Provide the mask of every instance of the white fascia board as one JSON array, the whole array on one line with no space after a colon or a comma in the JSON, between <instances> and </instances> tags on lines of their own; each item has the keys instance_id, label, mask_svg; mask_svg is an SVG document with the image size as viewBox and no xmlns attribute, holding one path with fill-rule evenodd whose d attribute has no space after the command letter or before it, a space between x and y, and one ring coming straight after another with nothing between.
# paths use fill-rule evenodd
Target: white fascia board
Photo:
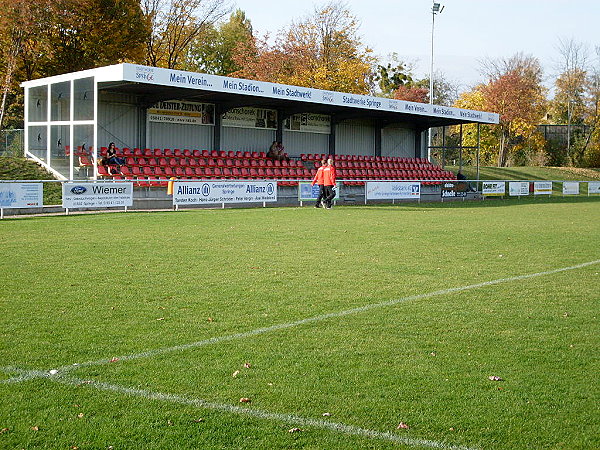
<instances>
[{"instance_id":1,"label":"white fascia board","mask_svg":"<svg viewBox=\"0 0 600 450\"><path fill-rule=\"evenodd\" d=\"M124 64L117 64L114 65L91 69L75 72L48 77L22 82L19 86L26 88L40 86L89 77L94 77L98 82L115 81L123 81L123 76Z\"/></svg>"},{"instance_id":2,"label":"white fascia board","mask_svg":"<svg viewBox=\"0 0 600 450\"><path fill-rule=\"evenodd\" d=\"M499 123L499 115L494 113L427 104L363 95L338 92L244 79L234 78L169 69L130 64L124 64L124 81L165 86L253 96L347 107L352 107L368 110L375 110L408 114L464 120L466 122L474 122L495 124Z\"/></svg>"}]
</instances>

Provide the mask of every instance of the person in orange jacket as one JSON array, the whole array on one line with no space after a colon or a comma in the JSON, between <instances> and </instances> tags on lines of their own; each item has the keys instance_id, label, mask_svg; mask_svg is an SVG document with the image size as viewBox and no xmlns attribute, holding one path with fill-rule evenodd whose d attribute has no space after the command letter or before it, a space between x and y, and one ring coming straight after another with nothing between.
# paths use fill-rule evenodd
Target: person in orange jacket
<instances>
[{"instance_id":1,"label":"person in orange jacket","mask_svg":"<svg viewBox=\"0 0 600 450\"><path fill-rule=\"evenodd\" d=\"M334 189L336 186L336 170L333 164L333 158L330 157L327 161L327 164L323 171L323 181L324 185L325 197L324 202L327 209L331 209L333 200L336 194Z\"/></svg>"},{"instance_id":2,"label":"person in orange jacket","mask_svg":"<svg viewBox=\"0 0 600 450\"><path fill-rule=\"evenodd\" d=\"M319 194L316 201L315 208L321 207L322 202L325 198L325 194L323 174L325 168L328 162L324 159L322 159L320 168L318 168L314 178L313 179L311 185L317 184L319 187Z\"/></svg>"}]
</instances>

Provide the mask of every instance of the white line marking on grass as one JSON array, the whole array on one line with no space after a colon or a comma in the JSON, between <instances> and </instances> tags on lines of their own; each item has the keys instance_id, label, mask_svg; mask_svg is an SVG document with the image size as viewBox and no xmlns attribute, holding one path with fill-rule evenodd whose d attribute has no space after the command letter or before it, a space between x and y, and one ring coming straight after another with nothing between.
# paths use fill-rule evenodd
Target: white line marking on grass
<instances>
[{"instance_id":1,"label":"white line marking on grass","mask_svg":"<svg viewBox=\"0 0 600 450\"><path fill-rule=\"evenodd\" d=\"M468 447L454 445L441 441L435 441L403 436L389 432L382 432L345 424L287 414L275 413L257 409L212 402L201 399L193 398L172 394L158 392L137 388L132 388L111 383L99 382L54 375L51 380L67 385L74 386L84 385L100 390L153 400L206 409L272 421L282 422L307 427L313 427L350 435L393 442L415 447L424 447L453 450L473 450Z\"/></svg>"},{"instance_id":2,"label":"white line marking on grass","mask_svg":"<svg viewBox=\"0 0 600 450\"><path fill-rule=\"evenodd\" d=\"M241 339L321 321L333 318L337 318L360 313L375 309L387 307L410 301L428 298L511 282L529 279L587 267L593 265L600 264L600 259L584 263L546 271L494 280L458 287L444 289L427 293L414 295L379 303L365 305L347 310L329 313L292 322L274 325L234 334L216 337L181 345L150 350L143 352L74 364L57 368L62 373L85 367L103 365L120 361L126 361L152 357L177 351L182 351L209 345ZM12 383L28 379L35 378L34 370L25 377L22 375L18 377L0 381L0 383ZM38 377L47 376L47 372L39 372Z\"/></svg>"}]
</instances>

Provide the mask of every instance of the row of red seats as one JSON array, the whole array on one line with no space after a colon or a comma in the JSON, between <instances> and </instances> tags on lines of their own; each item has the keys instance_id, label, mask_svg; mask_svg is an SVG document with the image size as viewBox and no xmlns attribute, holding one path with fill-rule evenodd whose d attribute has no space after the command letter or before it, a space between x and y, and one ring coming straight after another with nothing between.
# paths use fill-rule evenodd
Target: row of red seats
<instances>
[{"instance_id":1,"label":"row of red seats","mask_svg":"<svg viewBox=\"0 0 600 450\"><path fill-rule=\"evenodd\" d=\"M300 156L301 160L306 161L321 161L322 159L333 158L336 163L343 161L357 161L380 162L395 162L402 163L425 164L430 164L426 158L412 158L402 157L382 156L360 155L329 155L321 153L308 154L302 153Z\"/></svg>"},{"instance_id":2,"label":"row of red seats","mask_svg":"<svg viewBox=\"0 0 600 450\"><path fill-rule=\"evenodd\" d=\"M128 148L116 148L117 155L123 157L143 157L148 158L152 157L156 158L163 157L175 157L211 158L264 159L267 157L265 152L233 151L202 150L178 149L162 149L158 148L152 149L147 148L143 149L137 148L132 149ZM106 156L107 151L107 147L101 147L100 157Z\"/></svg>"},{"instance_id":3,"label":"row of red seats","mask_svg":"<svg viewBox=\"0 0 600 450\"><path fill-rule=\"evenodd\" d=\"M378 169L338 169L337 174L338 178L343 179L352 180L356 179L361 180L424 180L424 184L441 184L434 180L450 180L455 178L451 172L442 171L420 170L396 170L386 169L382 170Z\"/></svg>"},{"instance_id":4,"label":"row of red seats","mask_svg":"<svg viewBox=\"0 0 600 450\"><path fill-rule=\"evenodd\" d=\"M104 166L98 166L98 174L103 177L116 176L155 178L159 177L200 178L253 179L278 179L282 178L301 179L312 179L312 174L308 169L302 168L271 168L253 167L249 168L225 167L174 167L176 168L166 167L134 166L130 168L129 166L113 167L109 169Z\"/></svg>"},{"instance_id":5,"label":"row of red seats","mask_svg":"<svg viewBox=\"0 0 600 450\"><path fill-rule=\"evenodd\" d=\"M213 167L278 167L303 168L304 166L301 160L279 161L274 161L270 159L235 159L227 158L223 159L219 158L216 159L210 158L163 157L152 157L148 158L142 157L125 157L125 164L131 166L150 166L175 167L177 166L188 167L204 166Z\"/></svg>"},{"instance_id":6,"label":"row of red seats","mask_svg":"<svg viewBox=\"0 0 600 450\"><path fill-rule=\"evenodd\" d=\"M425 170L442 171L441 167L428 163L411 163L389 162L385 162L377 161L379 162L361 161L335 161L334 163L337 168L375 169L398 169L421 170ZM318 168L321 164L321 161L314 161L314 166Z\"/></svg>"}]
</instances>

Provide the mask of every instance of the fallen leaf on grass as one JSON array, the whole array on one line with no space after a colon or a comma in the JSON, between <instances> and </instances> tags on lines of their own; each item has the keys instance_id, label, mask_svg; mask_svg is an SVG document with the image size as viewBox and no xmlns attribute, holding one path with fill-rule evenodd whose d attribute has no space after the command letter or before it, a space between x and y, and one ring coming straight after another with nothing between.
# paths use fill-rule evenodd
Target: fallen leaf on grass
<instances>
[{"instance_id":1,"label":"fallen leaf on grass","mask_svg":"<svg viewBox=\"0 0 600 450\"><path fill-rule=\"evenodd\" d=\"M233 372L232 377L235 377L233 378L237 377L237 374L238 376L240 372L239 370L235 370L237 371Z\"/></svg>"},{"instance_id":2,"label":"fallen leaf on grass","mask_svg":"<svg viewBox=\"0 0 600 450\"><path fill-rule=\"evenodd\" d=\"M400 422L396 429L409 429L410 427L409 425L403 422Z\"/></svg>"},{"instance_id":3,"label":"fallen leaf on grass","mask_svg":"<svg viewBox=\"0 0 600 450\"><path fill-rule=\"evenodd\" d=\"M79 418L83 418L84 417L84 413L80 413L76 416Z\"/></svg>"},{"instance_id":4,"label":"fallen leaf on grass","mask_svg":"<svg viewBox=\"0 0 600 450\"><path fill-rule=\"evenodd\" d=\"M494 381L504 381L501 377L497 376L488 376L489 380Z\"/></svg>"},{"instance_id":5,"label":"fallen leaf on grass","mask_svg":"<svg viewBox=\"0 0 600 450\"><path fill-rule=\"evenodd\" d=\"M10 428L3 428L0 430L0 434L3 434L11 430L8 429Z\"/></svg>"},{"instance_id":6,"label":"fallen leaf on grass","mask_svg":"<svg viewBox=\"0 0 600 450\"><path fill-rule=\"evenodd\" d=\"M294 433L303 431L299 428L293 428L287 431L290 433Z\"/></svg>"},{"instance_id":7,"label":"fallen leaf on grass","mask_svg":"<svg viewBox=\"0 0 600 450\"><path fill-rule=\"evenodd\" d=\"M208 317L207 321L210 323L214 322L214 319L212 317Z\"/></svg>"},{"instance_id":8,"label":"fallen leaf on grass","mask_svg":"<svg viewBox=\"0 0 600 450\"><path fill-rule=\"evenodd\" d=\"M167 422L168 426L172 426L174 425L172 421L171 420L167 420Z\"/></svg>"},{"instance_id":9,"label":"fallen leaf on grass","mask_svg":"<svg viewBox=\"0 0 600 450\"><path fill-rule=\"evenodd\" d=\"M248 398L242 397L244 398L240 398L239 402L242 403L250 403L252 399Z\"/></svg>"},{"instance_id":10,"label":"fallen leaf on grass","mask_svg":"<svg viewBox=\"0 0 600 450\"><path fill-rule=\"evenodd\" d=\"M326 412L322 414L322 416L327 417L331 416L331 413L327 412Z\"/></svg>"},{"instance_id":11,"label":"fallen leaf on grass","mask_svg":"<svg viewBox=\"0 0 600 450\"><path fill-rule=\"evenodd\" d=\"M247 362L245 363L244 363L243 367L246 368L251 368L251 364Z\"/></svg>"},{"instance_id":12,"label":"fallen leaf on grass","mask_svg":"<svg viewBox=\"0 0 600 450\"><path fill-rule=\"evenodd\" d=\"M108 362L115 362L119 360L119 358L115 357L114 357Z\"/></svg>"},{"instance_id":13,"label":"fallen leaf on grass","mask_svg":"<svg viewBox=\"0 0 600 450\"><path fill-rule=\"evenodd\" d=\"M39 427L38 426L34 426L30 428L32 429L31 430L35 431L39 431Z\"/></svg>"},{"instance_id":14,"label":"fallen leaf on grass","mask_svg":"<svg viewBox=\"0 0 600 450\"><path fill-rule=\"evenodd\" d=\"M205 419L203 418L200 418L192 420L196 423L201 423L205 421Z\"/></svg>"},{"instance_id":15,"label":"fallen leaf on grass","mask_svg":"<svg viewBox=\"0 0 600 450\"><path fill-rule=\"evenodd\" d=\"M159 317L161 318L157 318L156 321L160 321L164 320L164 317Z\"/></svg>"}]
</instances>

